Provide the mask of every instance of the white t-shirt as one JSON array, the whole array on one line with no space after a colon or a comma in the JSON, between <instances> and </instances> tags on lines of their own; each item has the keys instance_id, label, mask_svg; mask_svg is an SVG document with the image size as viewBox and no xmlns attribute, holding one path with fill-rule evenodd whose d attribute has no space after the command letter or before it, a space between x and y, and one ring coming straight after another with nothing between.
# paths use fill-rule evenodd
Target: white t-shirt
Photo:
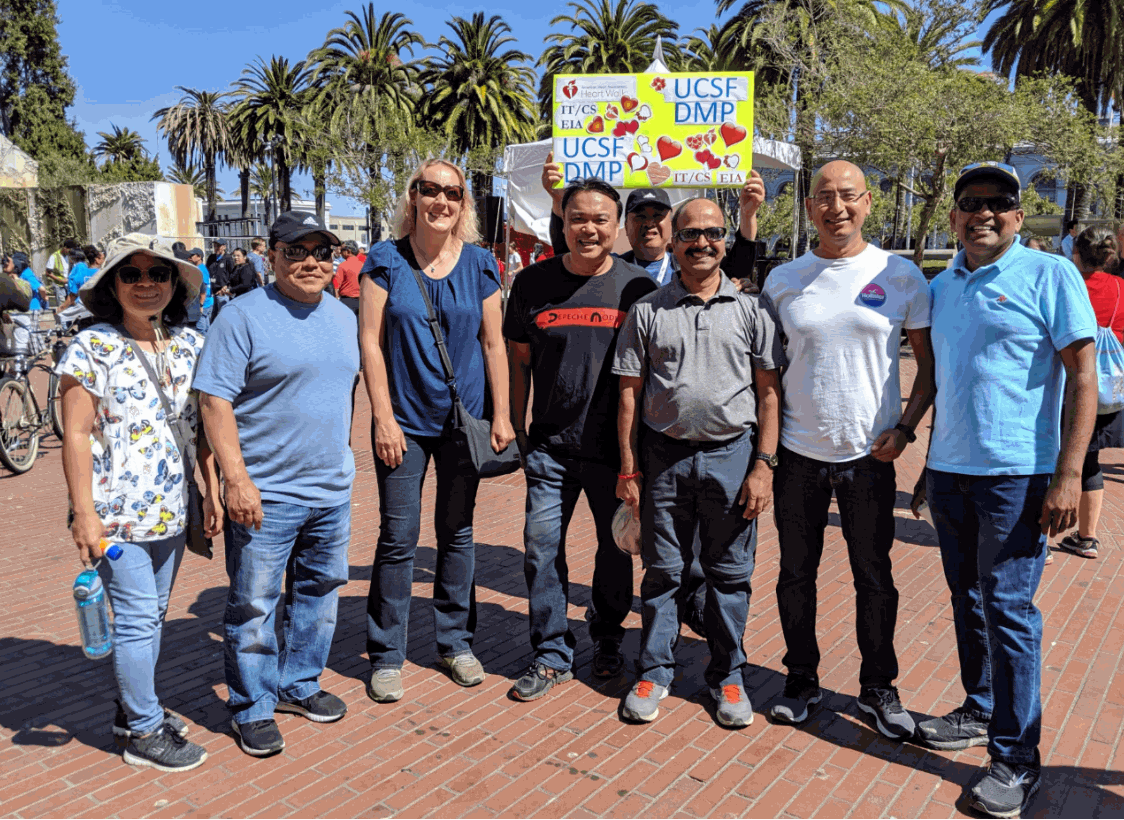
<instances>
[{"instance_id":1,"label":"white t-shirt","mask_svg":"<svg viewBox=\"0 0 1124 820\"><path fill-rule=\"evenodd\" d=\"M783 376L783 409L780 441L785 448L803 456L825 462L844 462L868 455L877 436L900 421L902 411L899 369L900 332L930 326L930 303L928 283L915 264L869 245L857 256L841 259L823 259L810 252L770 272L763 293L776 315L785 338L788 367Z\"/></svg>"}]
</instances>

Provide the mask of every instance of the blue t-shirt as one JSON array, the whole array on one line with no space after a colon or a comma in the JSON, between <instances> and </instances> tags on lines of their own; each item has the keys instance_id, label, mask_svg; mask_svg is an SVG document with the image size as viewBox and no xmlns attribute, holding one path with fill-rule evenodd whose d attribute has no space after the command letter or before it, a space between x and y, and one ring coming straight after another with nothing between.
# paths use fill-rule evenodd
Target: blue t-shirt
<instances>
[{"instance_id":1,"label":"blue t-shirt","mask_svg":"<svg viewBox=\"0 0 1124 820\"><path fill-rule=\"evenodd\" d=\"M1071 261L1014 243L996 262L968 273L963 250L956 256L951 267L931 281L932 311L931 333L935 359L937 391L934 426L927 465L934 470L971 475L1029 475L1054 473L1059 449L1065 370L1058 352L1076 341L1095 338L1096 321L1083 280Z\"/></svg>"},{"instance_id":2,"label":"blue t-shirt","mask_svg":"<svg viewBox=\"0 0 1124 820\"><path fill-rule=\"evenodd\" d=\"M251 251L247 256L257 274L264 274L265 262L264 257L255 252Z\"/></svg>"},{"instance_id":3,"label":"blue t-shirt","mask_svg":"<svg viewBox=\"0 0 1124 820\"><path fill-rule=\"evenodd\" d=\"M82 285L93 275L94 271L85 262L79 262L72 267L67 278L67 292L77 296Z\"/></svg>"},{"instance_id":4,"label":"blue t-shirt","mask_svg":"<svg viewBox=\"0 0 1124 820\"><path fill-rule=\"evenodd\" d=\"M423 436L441 436L453 406L425 305L410 265L417 265L408 238L380 242L373 247L359 275L368 277L388 294L385 317L389 390L396 421L407 434ZM422 278L441 325L452 362L459 395L469 413L478 418L483 417L486 385L483 351L478 337L481 327L483 301L499 289L499 276L494 257L485 249L465 243L455 268L443 279Z\"/></svg>"},{"instance_id":5,"label":"blue t-shirt","mask_svg":"<svg viewBox=\"0 0 1124 820\"><path fill-rule=\"evenodd\" d=\"M205 294L205 299L201 307L208 312L214 304L210 282L210 275L208 270L204 264L200 262L197 266L201 272L202 278L203 290Z\"/></svg>"},{"instance_id":6,"label":"blue t-shirt","mask_svg":"<svg viewBox=\"0 0 1124 820\"><path fill-rule=\"evenodd\" d=\"M356 315L326 292L316 306L287 299L274 285L251 291L226 305L209 331L194 381L195 389L232 402L239 431L240 444L247 471L264 499L320 508L337 506L349 502L355 473L354 458L349 446L352 386L359 367Z\"/></svg>"},{"instance_id":7,"label":"blue t-shirt","mask_svg":"<svg viewBox=\"0 0 1124 820\"><path fill-rule=\"evenodd\" d=\"M29 266L20 275L20 279L27 282L31 285L33 292L28 311L41 310L46 308L46 304L40 299L39 292L42 287L41 283Z\"/></svg>"}]
</instances>

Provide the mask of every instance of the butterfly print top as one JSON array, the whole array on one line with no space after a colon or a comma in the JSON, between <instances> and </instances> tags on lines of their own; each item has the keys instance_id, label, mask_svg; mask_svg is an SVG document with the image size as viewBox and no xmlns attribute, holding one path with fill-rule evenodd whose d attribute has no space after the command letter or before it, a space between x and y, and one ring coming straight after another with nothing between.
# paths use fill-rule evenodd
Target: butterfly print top
<instances>
[{"instance_id":1,"label":"butterfly print top","mask_svg":"<svg viewBox=\"0 0 1124 820\"><path fill-rule=\"evenodd\" d=\"M190 388L204 337L192 328L174 327L163 359L167 370L159 373L154 355L148 359L164 382L164 391L177 417L188 452L180 453L157 390L133 350L145 355L135 343L129 348L115 328L108 324L98 324L76 335L56 367L56 374L72 376L96 398L96 421L91 437L94 507L111 541L146 542L180 534L185 528L186 510L185 464L193 469L199 416L197 394Z\"/></svg>"}]
</instances>

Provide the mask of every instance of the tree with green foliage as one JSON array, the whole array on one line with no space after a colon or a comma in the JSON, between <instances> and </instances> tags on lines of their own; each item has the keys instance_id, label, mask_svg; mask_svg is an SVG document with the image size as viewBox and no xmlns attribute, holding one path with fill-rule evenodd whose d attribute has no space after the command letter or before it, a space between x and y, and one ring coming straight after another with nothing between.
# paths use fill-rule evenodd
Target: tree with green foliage
<instances>
[{"instance_id":1,"label":"tree with green foliage","mask_svg":"<svg viewBox=\"0 0 1124 820\"><path fill-rule=\"evenodd\" d=\"M151 119L157 121L157 130L162 133L167 141L171 155L181 166L195 161L200 164L206 177L207 195L206 221L217 219L217 190L216 179L217 167L231 147L231 128L229 118L229 93L204 91L178 86L183 95L175 105L157 110Z\"/></svg>"},{"instance_id":2,"label":"tree with green foliage","mask_svg":"<svg viewBox=\"0 0 1124 820\"><path fill-rule=\"evenodd\" d=\"M96 159L101 159L109 163L121 163L140 158L147 157L148 153L144 146L144 138L137 132L127 128L123 129L111 123L112 132L97 132L101 140L93 147L92 154Z\"/></svg>"}]
</instances>

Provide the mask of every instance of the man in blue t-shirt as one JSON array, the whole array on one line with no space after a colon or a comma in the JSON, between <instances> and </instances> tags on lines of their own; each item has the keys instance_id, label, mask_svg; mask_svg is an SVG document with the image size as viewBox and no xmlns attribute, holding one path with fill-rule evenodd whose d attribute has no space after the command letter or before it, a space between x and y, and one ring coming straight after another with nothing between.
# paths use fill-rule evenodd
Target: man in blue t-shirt
<instances>
[{"instance_id":1,"label":"man in blue t-shirt","mask_svg":"<svg viewBox=\"0 0 1124 820\"><path fill-rule=\"evenodd\" d=\"M1013 166L991 162L966 166L955 183L951 225L963 247L950 268L933 280L931 327L937 391L925 489L938 536L946 579L950 587L965 703L950 714L918 723L918 739L934 748L950 750L988 744L990 767L969 791L970 806L991 816L1012 817L1022 813L1038 788L1040 774L1042 617L1033 600L1043 572L1047 538L1075 525L1081 490L1081 470L1097 411L1097 379L1094 350L1096 321L1083 280L1071 262L1027 249L1017 241L1025 215L1019 204L1020 182Z\"/></svg>"},{"instance_id":2,"label":"man in blue t-shirt","mask_svg":"<svg viewBox=\"0 0 1124 820\"><path fill-rule=\"evenodd\" d=\"M200 293L200 315L195 328L201 332L206 333L209 328L213 312L214 300L210 280L210 272L203 263L204 255L200 248L196 247L188 251L188 259L201 270L202 278L202 287Z\"/></svg>"},{"instance_id":3,"label":"man in blue t-shirt","mask_svg":"<svg viewBox=\"0 0 1124 820\"><path fill-rule=\"evenodd\" d=\"M313 214L291 211L280 215L270 231L269 252L277 282L250 292L225 307L210 330L193 385L200 392L202 418L225 481L227 571L230 583L225 618L225 669L235 733L244 752L256 756L274 755L285 746L272 713L293 712L320 723L341 719L348 709L342 699L321 690L319 683L333 639L340 587L347 583L351 492L356 467L349 443L352 387L360 367L355 315L324 291L332 279L331 247L340 242ZM284 644L278 648L274 620L276 605L284 590Z\"/></svg>"}]
</instances>

